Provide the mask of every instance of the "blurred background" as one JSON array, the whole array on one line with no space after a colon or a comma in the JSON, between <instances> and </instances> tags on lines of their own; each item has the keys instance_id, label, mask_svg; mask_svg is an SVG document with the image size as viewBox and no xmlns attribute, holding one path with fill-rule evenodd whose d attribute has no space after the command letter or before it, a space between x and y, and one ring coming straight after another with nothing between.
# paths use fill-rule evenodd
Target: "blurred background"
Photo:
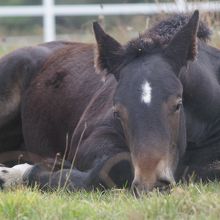
<instances>
[{"instance_id":1,"label":"blurred background","mask_svg":"<svg viewBox=\"0 0 220 220\"><path fill-rule=\"evenodd\" d=\"M167 10L171 6L168 4L176 4L176 6L181 12L181 7L187 5L180 5L186 2L183 0L106 0L52 0L56 7L64 5L71 7L76 6L98 5L101 9L105 8L105 4L122 4L126 6L132 3L136 3L138 5L144 3L150 3L154 5L158 5L158 13L134 13L130 15L126 14L108 15L103 14L91 15L80 15L74 16L74 14L66 16L63 15L55 16L55 26L56 40L63 40L87 42L94 42L94 39L92 31L92 22L99 19L106 31L110 33L122 43L134 37L160 20L172 14L166 10L160 9L160 4L166 4ZM0 0L0 26L0 54L4 54L19 47L33 45L53 38L45 38L45 30L43 27L45 23L43 16L31 16L31 10L29 16L1 16L1 10L6 11L7 8L10 12L9 6L17 7L26 6L34 6L43 7L43 4L51 2L51 0ZM220 7L219 10L204 10L202 13L202 18L211 28L213 32L212 40L210 43L215 46L220 47ZM219 1L211 1L192 0L191 3L216 3L216 8ZM50 10L50 6L48 6L47 10Z\"/></svg>"}]
</instances>

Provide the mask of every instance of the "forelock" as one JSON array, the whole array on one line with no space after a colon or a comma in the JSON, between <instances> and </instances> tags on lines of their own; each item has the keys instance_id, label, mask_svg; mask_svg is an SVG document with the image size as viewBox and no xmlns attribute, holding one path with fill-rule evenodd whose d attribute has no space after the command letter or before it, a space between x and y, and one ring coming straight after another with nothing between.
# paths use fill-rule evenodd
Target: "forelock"
<instances>
[{"instance_id":1,"label":"forelock","mask_svg":"<svg viewBox=\"0 0 220 220\"><path fill-rule=\"evenodd\" d=\"M169 17L169 18L158 23L148 30L141 34L136 38L130 41L125 45L125 49L127 53L128 56L135 57L139 56L143 54L147 54L160 49L167 45L174 36L182 27L188 23L190 16L183 14L176 14L176 15ZM197 37L201 40L205 42L209 40L211 35L211 31L207 25L204 22L200 21L199 28L198 27Z\"/></svg>"}]
</instances>

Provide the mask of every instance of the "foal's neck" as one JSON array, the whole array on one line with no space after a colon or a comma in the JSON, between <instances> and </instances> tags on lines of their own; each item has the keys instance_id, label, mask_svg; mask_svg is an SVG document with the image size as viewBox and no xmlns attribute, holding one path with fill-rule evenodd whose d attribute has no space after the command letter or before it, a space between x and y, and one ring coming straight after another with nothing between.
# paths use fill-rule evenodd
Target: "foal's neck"
<instances>
[{"instance_id":1,"label":"foal's neck","mask_svg":"<svg viewBox=\"0 0 220 220\"><path fill-rule=\"evenodd\" d=\"M203 42L199 42L198 47L198 56L196 61L189 63L188 67L182 70L180 79L183 85L183 96L184 106L186 117L186 122L189 139L192 139L192 141L201 141L206 133L211 124L215 123L220 120L220 87L219 83L220 57L220 51L214 48L209 46Z\"/></svg>"}]
</instances>

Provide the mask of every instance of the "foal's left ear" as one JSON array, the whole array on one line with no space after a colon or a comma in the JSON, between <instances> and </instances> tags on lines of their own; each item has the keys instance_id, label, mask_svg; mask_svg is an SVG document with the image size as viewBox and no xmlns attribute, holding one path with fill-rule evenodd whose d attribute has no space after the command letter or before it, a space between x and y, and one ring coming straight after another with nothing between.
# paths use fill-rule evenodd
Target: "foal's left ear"
<instances>
[{"instance_id":1,"label":"foal's left ear","mask_svg":"<svg viewBox=\"0 0 220 220\"><path fill-rule=\"evenodd\" d=\"M118 42L113 38L104 32L104 31L98 23L99 22L94 22L93 24L93 28L95 36L97 43L97 55L95 58L95 66L97 71L98 69L98 72L105 70L106 70L108 75L110 73L114 74L115 78L119 81L119 74L117 70L119 67L123 62L124 58L123 53L124 55L124 51L120 43Z\"/></svg>"},{"instance_id":2,"label":"foal's left ear","mask_svg":"<svg viewBox=\"0 0 220 220\"><path fill-rule=\"evenodd\" d=\"M189 22L176 34L169 44L165 50L165 53L166 57L170 58L172 63L173 63L178 75L181 68L182 67L187 65L187 61L191 60L192 62L195 58L197 53L197 34L199 22L199 12L197 9L193 14L189 20Z\"/></svg>"}]
</instances>

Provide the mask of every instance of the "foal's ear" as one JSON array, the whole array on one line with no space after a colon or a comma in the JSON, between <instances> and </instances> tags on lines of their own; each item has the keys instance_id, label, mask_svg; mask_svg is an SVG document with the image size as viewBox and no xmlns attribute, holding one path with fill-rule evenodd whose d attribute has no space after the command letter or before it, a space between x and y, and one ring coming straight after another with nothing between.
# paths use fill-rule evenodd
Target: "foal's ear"
<instances>
[{"instance_id":1,"label":"foal's ear","mask_svg":"<svg viewBox=\"0 0 220 220\"><path fill-rule=\"evenodd\" d=\"M93 28L95 36L97 43L97 55L95 58L95 66L97 71L99 72L105 70L106 70L108 75L110 73L114 74L115 78L119 81L119 74L117 71L120 65L123 61L123 49L120 43L118 42L113 38L104 32L104 31L98 23L99 22L94 22L93 24Z\"/></svg>"},{"instance_id":2,"label":"foal's ear","mask_svg":"<svg viewBox=\"0 0 220 220\"><path fill-rule=\"evenodd\" d=\"M189 21L174 37L169 44L165 50L165 55L171 59L179 75L180 68L187 65L187 61L191 60L192 62L195 58L197 53L197 33L199 22L199 12L197 9L193 14Z\"/></svg>"}]
</instances>

